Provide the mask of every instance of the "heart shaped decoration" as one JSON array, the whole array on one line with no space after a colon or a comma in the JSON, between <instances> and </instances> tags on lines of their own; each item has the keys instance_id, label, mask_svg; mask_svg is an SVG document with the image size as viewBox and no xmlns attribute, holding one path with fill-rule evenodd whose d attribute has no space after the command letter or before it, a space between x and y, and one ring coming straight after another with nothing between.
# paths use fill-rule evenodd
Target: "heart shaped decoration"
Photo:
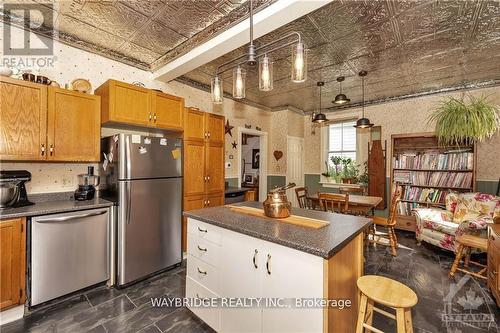
<instances>
[{"instance_id":1,"label":"heart shaped decoration","mask_svg":"<svg viewBox=\"0 0 500 333\"><path fill-rule=\"evenodd\" d=\"M283 157L283 152L281 151L277 151L276 149L273 154L276 160L277 161Z\"/></svg>"}]
</instances>

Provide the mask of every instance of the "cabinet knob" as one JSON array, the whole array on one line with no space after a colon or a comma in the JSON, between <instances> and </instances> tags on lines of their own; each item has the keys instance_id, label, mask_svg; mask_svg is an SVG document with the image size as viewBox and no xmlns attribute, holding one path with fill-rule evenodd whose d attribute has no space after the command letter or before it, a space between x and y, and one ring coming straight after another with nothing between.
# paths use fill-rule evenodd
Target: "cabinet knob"
<instances>
[{"instance_id":1,"label":"cabinet knob","mask_svg":"<svg viewBox=\"0 0 500 333\"><path fill-rule=\"evenodd\" d=\"M149 113L149 119L150 123L152 119L152 115L150 111Z\"/></svg>"},{"instance_id":2,"label":"cabinet knob","mask_svg":"<svg viewBox=\"0 0 500 333\"><path fill-rule=\"evenodd\" d=\"M45 144L41 144L41 155L44 156L45 154Z\"/></svg>"},{"instance_id":3,"label":"cabinet knob","mask_svg":"<svg viewBox=\"0 0 500 333\"><path fill-rule=\"evenodd\" d=\"M258 268L256 261L256 258L258 254L258 250L256 248L254 253L253 260L253 264L256 269Z\"/></svg>"},{"instance_id":4,"label":"cabinet knob","mask_svg":"<svg viewBox=\"0 0 500 333\"><path fill-rule=\"evenodd\" d=\"M266 269L268 274L271 275L270 264L271 259L271 255L269 253L267 256L266 267Z\"/></svg>"},{"instance_id":5,"label":"cabinet knob","mask_svg":"<svg viewBox=\"0 0 500 333\"><path fill-rule=\"evenodd\" d=\"M206 271L202 271L198 266L197 269L199 274L207 275L207 272Z\"/></svg>"},{"instance_id":6,"label":"cabinet knob","mask_svg":"<svg viewBox=\"0 0 500 333\"><path fill-rule=\"evenodd\" d=\"M207 252L207 248L203 248L198 245L199 246L197 246L200 251Z\"/></svg>"},{"instance_id":7,"label":"cabinet knob","mask_svg":"<svg viewBox=\"0 0 500 333\"><path fill-rule=\"evenodd\" d=\"M157 118L156 113L154 113L153 118L153 119L156 124Z\"/></svg>"},{"instance_id":8,"label":"cabinet knob","mask_svg":"<svg viewBox=\"0 0 500 333\"><path fill-rule=\"evenodd\" d=\"M207 182L211 181L210 180L210 176L205 177L207 178Z\"/></svg>"},{"instance_id":9,"label":"cabinet knob","mask_svg":"<svg viewBox=\"0 0 500 333\"><path fill-rule=\"evenodd\" d=\"M211 205L210 204L210 200L207 200L207 206Z\"/></svg>"},{"instance_id":10,"label":"cabinet knob","mask_svg":"<svg viewBox=\"0 0 500 333\"><path fill-rule=\"evenodd\" d=\"M51 157L53 155L54 151L54 146L51 144L49 149L50 155Z\"/></svg>"},{"instance_id":11,"label":"cabinet knob","mask_svg":"<svg viewBox=\"0 0 500 333\"><path fill-rule=\"evenodd\" d=\"M210 138L211 134L210 132L207 132L207 137Z\"/></svg>"}]
</instances>

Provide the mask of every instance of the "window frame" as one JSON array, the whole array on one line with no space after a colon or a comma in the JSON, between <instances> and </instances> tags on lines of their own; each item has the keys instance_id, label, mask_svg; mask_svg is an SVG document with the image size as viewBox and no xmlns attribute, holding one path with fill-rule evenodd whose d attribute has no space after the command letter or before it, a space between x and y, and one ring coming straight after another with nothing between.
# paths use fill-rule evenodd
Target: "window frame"
<instances>
[{"instance_id":1,"label":"window frame","mask_svg":"<svg viewBox=\"0 0 500 333\"><path fill-rule=\"evenodd\" d=\"M343 153L354 153L355 157L354 160L357 161L358 147L358 139L356 131L354 136L355 140L354 146L354 150L343 150L344 142L344 127L342 124L341 131L341 150L330 150L330 126L332 125L350 123L355 124L357 119L347 119L343 120L329 123L326 129L326 141L323 147L323 153L326 159L330 165L329 154L338 154L343 155Z\"/></svg>"}]
</instances>

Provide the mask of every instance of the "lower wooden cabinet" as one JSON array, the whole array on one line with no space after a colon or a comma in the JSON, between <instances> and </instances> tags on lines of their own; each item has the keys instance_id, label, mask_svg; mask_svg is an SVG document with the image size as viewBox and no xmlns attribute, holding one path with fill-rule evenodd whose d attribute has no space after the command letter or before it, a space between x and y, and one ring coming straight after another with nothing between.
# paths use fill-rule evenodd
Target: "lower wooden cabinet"
<instances>
[{"instance_id":1,"label":"lower wooden cabinet","mask_svg":"<svg viewBox=\"0 0 500 333\"><path fill-rule=\"evenodd\" d=\"M26 222L25 218L0 220L0 244L1 248L0 257L0 310L15 306L24 303L25 299L26 245Z\"/></svg>"},{"instance_id":2,"label":"lower wooden cabinet","mask_svg":"<svg viewBox=\"0 0 500 333\"><path fill-rule=\"evenodd\" d=\"M500 277L499 273L500 269L500 225L498 224L490 227L490 233L488 243L487 264L488 268L488 277L487 282L488 286L496 300L497 306L500 306Z\"/></svg>"}]
</instances>

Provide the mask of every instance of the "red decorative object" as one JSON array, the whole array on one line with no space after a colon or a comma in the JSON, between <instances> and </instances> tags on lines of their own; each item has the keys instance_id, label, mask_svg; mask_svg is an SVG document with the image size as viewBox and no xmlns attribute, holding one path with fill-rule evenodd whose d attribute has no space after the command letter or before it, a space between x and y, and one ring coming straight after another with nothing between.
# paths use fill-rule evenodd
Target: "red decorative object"
<instances>
[{"instance_id":1,"label":"red decorative object","mask_svg":"<svg viewBox=\"0 0 500 333\"><path fill-rule=\"evenodd\" d=\"M281 151L277 151L276 149L273 154L276 160L277 161L283 157L283 152Z\"/></svg>"}]
</instances>

